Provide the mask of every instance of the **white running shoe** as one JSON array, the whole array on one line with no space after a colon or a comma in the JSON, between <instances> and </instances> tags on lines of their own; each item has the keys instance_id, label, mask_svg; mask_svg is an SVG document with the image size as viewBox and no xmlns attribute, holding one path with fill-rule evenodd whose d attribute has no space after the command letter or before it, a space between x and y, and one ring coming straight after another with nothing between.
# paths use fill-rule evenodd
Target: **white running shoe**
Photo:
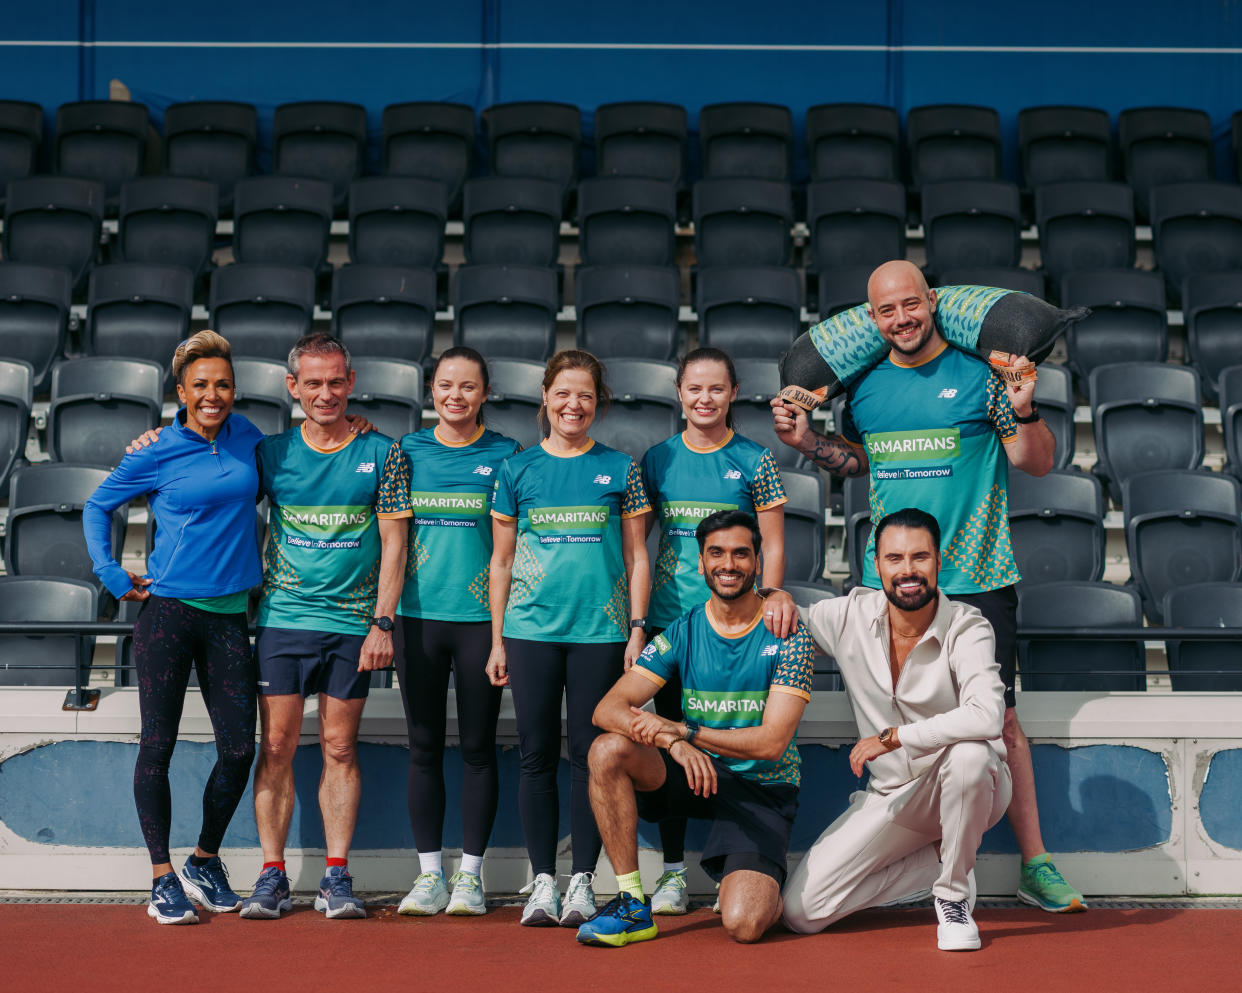
<instances>
[{"instance_id":1,"label":"white running shoe","mask_svg":"<svg viewBox=\"0 0 1242 993\"><path fill-rule=\"evenodd\" d=\"M573 874L567 888L563 910L559 922L561 927L578 928L597 913L597 909L593 887L593 873L587 872Z\"/></svg>"},{"instance_id":2,"label":"white running shoe","mask_svg":"<svg viewBox=\"0 0 1242 993\"><path fill-rule=\"evenodd\" d=\"M403 898L398 907L398 914L416 916L432 916L444 910L450 899L443 875L439 872L423 872L417 876L409 893Z\"/></svg>"},{"instance_id":3,"label":"white running shoe","mask_svg":"<svg viewBox=\"0 0 1242 993\"><path fill-rule=\"evenodd\" d=\"M519 892L523 894L530 894L522 913L520 924L527 926L556 926L559 922L561 907L560 894L553 876L546 873L540 873Z\"/></svg>"},{"instance_id":4,"label":"white running shoe","mask_svg":"<svg viewBox=\"0 0 1242 993\"><path fill-rule=\"evenodd\" d=\"M937 943L940 950L954 951L977 950L982 946L977 926L972 917L967 900L949 901L936 897L934 903L938 920Z\"/></svg>"},{"instance_id":5,"label":"white running shoe","mask_svg":"<svg viewBox=\"0 0 1242 993\"><path fill-rule=\"evenodd\" d=\"M487 911L484 892L480 876L474 873L458 870L450 879L452 890L446 911L448 915L463 916L475 916L485 914Z\"/></svg>"},{"instance_id":6,"label":"white running shoe","mask_svg":"<svg viewBox=\"0 0 1242 993\"><path fill-rule=\"evenodd\" d=\"M712 913L719 915L722 913L720 902L719 889L720 891L720 884L716 882L715 892L716 894L714 903L712 907Z\"/></svg>"},{"instance_id":7,"label":"white running shoe","mask_svg":"<svg viewBox=\"0 0 1242 993\"><path fill-rule=\"evenodd\" d=\"M651 899L651 913L662 915L683 915L688 912L689 902L687 887L687 874L685 869L665 871L660 877Z\"/></svg>"}]
</instances>

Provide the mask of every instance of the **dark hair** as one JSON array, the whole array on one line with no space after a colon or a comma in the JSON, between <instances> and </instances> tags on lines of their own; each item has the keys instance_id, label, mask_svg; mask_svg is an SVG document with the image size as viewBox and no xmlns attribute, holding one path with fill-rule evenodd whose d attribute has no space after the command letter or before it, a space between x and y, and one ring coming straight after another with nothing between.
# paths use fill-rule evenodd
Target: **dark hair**
<instances>
[{"instance_id":1,"label":"dark hair","mask_svg":"<svg viewBox=\"0 0 1242 993\"><path fill-rule=\"evenodd\" d=\"M548 361L541 386L545 392L549 389L559 374L564 371L580 369L588 372L593 379L597 400L597 414L605 412L611 399L611 392L605 383L605 369L599 359L589 352L579 349L567 349L556 352ZM541 403L537 417L545 438L550 429L546 411L546 403Z\"/></svg>"},{"instance_id":2,"label":"dark hair","mask_svg":"<svg viewBox=\"0 0 1242 993\"><path fill-rule=\"evenodd\" d=\"M442 363L452 359L461 359L475 363L479 368L485 397L490 390L490 377L486 361L480 352L470 346L453 346L441 353L434 365L431 372L430 381L433 382ZM476 423L482 424L484 420L482 407L477 415Z\"/></svg>"},{"instance_id":3,"label":"dark hair","mask_svg":"<svg viewBox=\"0 0 1242 993\"><path fill-rule=\"evenodd\" d=\"M939 554L941 535L940 528L934 516L918 508L905 508L889 514L882 519L874 529L875 553L878 559L880 539L883 533L889 527L898 527L927 530L930 534L935 548Z\"/></svg>"},{"instance_id":4,"label":"dark hair","mask_svg":"<svg viewBox=\"0 0 1242 993\"><path fill-rule=\"evenodd\" d=\"M352 369L351 358L348 349L343 342L326 332L311 332L299 338L292 347L287 357L287 370L297 380L300 360L303 355L325 355L339 354L344 358L347 376Z\"/></svg>"},{"instance_id":5,"label":"dark hair","mask_svg":"<svg viewBox=\"0 0 1242 993\"><path fill-rule=\"evenodd\" d=\"M176 348L172 362L172 370L175 381L184 386L184 378L188 367L199 359L212 358L220 358L229 363L231 377L233 373L230 343L223 337L211 329L203 329L184 340Z\"/></svg>"},{"instance_id":6,"label":"dark hair","mask_svg":"<svg viewBox=\"0 0 1242 993\"><path fill-rule=\"evenodd\" d=\"M762 538L755 516L743 511L734 509L718 511L703 519L696 528L695 535L701 554L704 550L708 536L713 532L738 527L745 527L751 532L753 549L757 557L760 553Z\"/></svg>"},{"instance_id":7,"label":"dark hair","mask_svg":"<svg viewBox=\"0 0 1242 993\"><path fill-rule=\"evenodd\" d=\"M731 358L727 353L720 349L705 346L690 351L680 360L675 378L676 386L680 389L687 367L693 362L717 362L725 366L731 386L735 388L739 385L735 367ZM727 427L732 428L734 424L731 405L725 414L725 422Z\"/></svg>"}]
</instances>

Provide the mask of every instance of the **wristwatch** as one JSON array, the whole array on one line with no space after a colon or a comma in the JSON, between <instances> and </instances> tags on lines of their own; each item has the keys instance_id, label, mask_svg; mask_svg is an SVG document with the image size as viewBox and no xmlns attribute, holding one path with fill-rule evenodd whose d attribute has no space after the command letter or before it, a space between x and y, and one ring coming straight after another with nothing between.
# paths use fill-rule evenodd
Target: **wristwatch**
<instances>
[{"instance_id":1,"label":"wristwatch","mask_svg":"<svg viewBox=\"0 0 1242 993\"><path fill-rule=\"evenodd\" d=\"M898 743L894 739L897 728L893 727L886 727L878 736L878 741L887 749L891 751L898 747Z\"/></svg>"},{"instance_id":2,"label":"wristwatch","mask_svg":"<svg viewBox=\"0 0 1242 993\"><path fill-rule=\"evenodd\" d=\"M1014 413L1014 419L1017 423L1024 424L1028 424L1033 423L1039 420L1041 415L1039 413L1037 403L1033 401L1030 415L1023 417Z\"/></svg>"},{"instance_id":3,"label":"wristwatch","mask_svg":"<svg viewBox=\"0 0 1242 993\"><path fill-rule=\"evenodd\" d=\"M684 718L683 722L686 728L686 733L682 739L688 743L692 743L699 730L699 725L688 718Z\"/></svg>"},{"instance_id":4,"label":"wristwatch","mask_svg":"<svg viewBox=\"0 0 1242 993\"><path fill-rule=\"evenodd\" d=\"M631 629L641 628L645 631L648 627L648 619L644 617L645 618L634 618L630 620L629 625Z\"/></svg>"},{"instance_id":5,"label":"wristwatch","mask_svg":"<svg viewBox=\"0 0 1242 993\"><path fill-rule=\"evenodd\" d=\"M394 622L392 618L387 616L379 616L371 618L371 625L378 627L382 632L389 633L393 631L394 627Z\"/></svg>"}]
</instances>

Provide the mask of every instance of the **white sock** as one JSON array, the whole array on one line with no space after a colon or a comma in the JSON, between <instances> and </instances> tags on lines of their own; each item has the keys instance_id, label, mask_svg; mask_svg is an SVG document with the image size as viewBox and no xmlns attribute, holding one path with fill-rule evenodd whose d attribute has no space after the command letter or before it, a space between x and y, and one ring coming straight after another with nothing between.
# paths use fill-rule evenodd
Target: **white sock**
<instances>
[{"instance_id":1,"label":"white sock","mask_svg":"<svg viewBox=\"0 0 1242 993\"><path fill-rule=\"evenodd\" d=\"M471 855L463 853L459 867L460 871L471 873L477 876L481 876L481 870L483 859L483 855Z\"/></svg>"},{"instance_id":2,"label":"white sock","mask_svg":"<svg viewBox=\"0 0 1242 993\"><path fill-rule=\"evenodd\" d=\"M438 850L430 853L419 852L420 873L439 873L443 876L442 855L442 851Z\"/></svg>"},{"instance_id":3,"label":"white sock","mask_svg":"<svg viewBox=\"0 0 1242 993\"><path fill-rule=\"evenodd\" d=\"M685 862L684 860L676 862L663 862L663 872L678 871L685 871Z\"/></svg>"}]
</instances>

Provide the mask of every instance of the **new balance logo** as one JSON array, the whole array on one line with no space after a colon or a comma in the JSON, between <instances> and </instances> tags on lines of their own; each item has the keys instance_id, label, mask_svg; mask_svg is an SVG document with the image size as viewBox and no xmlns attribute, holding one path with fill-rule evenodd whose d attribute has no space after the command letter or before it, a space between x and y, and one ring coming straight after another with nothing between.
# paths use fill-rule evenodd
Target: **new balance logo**
<instances>
[{"instance_id":1,"label":"new balance logo","mask_svg":"<svg viewBox=\"0 0 1242 993\"><path fill-rule=\"evenodd\" d=\"M945 388L940 391L937 398L947 399L951 399L956 397L958 391L954 388Z\"/></svg>"},{"instance_id":2,"label":"new balance logo","mask_svg":"<svg viewBox=\"0 0 1242 993\"><path fill-rule=\"evenodd\" d=\"M609 475L600 474L595 477L593 481L594 483L604 485L611 483L611 476Z\"/></svg>"},{"instance_id":3,"label":"new balance logo","mask_svg":"<svg viewBox=\"0 0 1242 993\"><path fill-rule=\"evenodd\" d=\"M375 462L364 462L359 464L356 470L356 473L370 474L375 472Z\"/></svg>"},{"instance_id":4,"label":"new balance logo","mask_svg":"<svg viewBox=\"0 0 1242 993\"><path fill-rule=\"evenodd\" d=\"M779 650L779 645L772 644L763 647L759 654L762 656L771 656L777 654Z\"/></svg>"},{"instance_id":5,"label":"new balance logo","mask_svg":"<svg viewBox=\"0 0 1242 993\"><path fill-rule=\"evenodd\" d=\"M738 480L742 478L742 474L739 470L733 469L725 471L723 478L727 480Z\"/></svg>"},{"instance_id":6,"label":"new balance logo","mask_svg":"<svg viewBox=\"0 0 1242 993\"><path fill-rule=\"evenodd\" d=\"M479 465L473 470L473 474L477 474L483 476L490 476L493 472L493 467L485 465Z\"/></svg>"}]
</instances>

